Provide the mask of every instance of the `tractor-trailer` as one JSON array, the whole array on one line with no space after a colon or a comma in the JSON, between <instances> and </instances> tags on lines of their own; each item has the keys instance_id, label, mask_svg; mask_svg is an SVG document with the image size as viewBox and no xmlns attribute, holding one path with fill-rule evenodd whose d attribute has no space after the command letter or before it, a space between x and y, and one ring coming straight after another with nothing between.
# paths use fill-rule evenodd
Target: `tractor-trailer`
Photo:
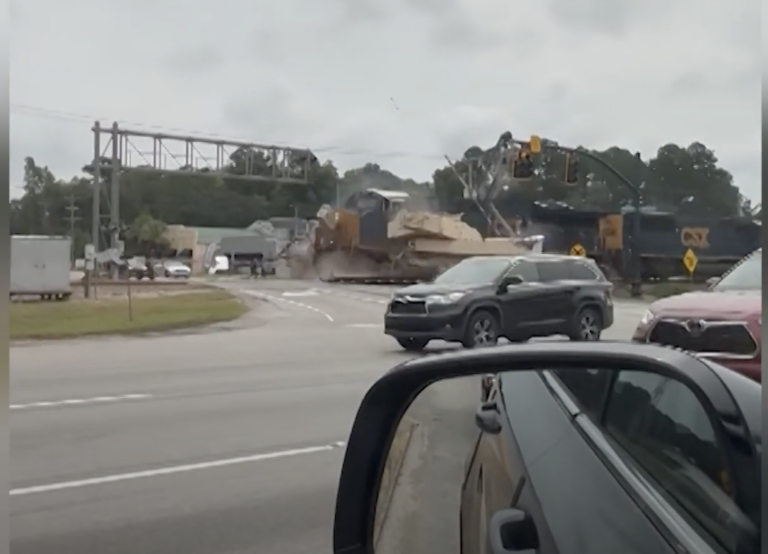
<instances>
[{"instance_id":1,"label":"tractor-trailer","mask_svg":"<svg viewBox=\"0 0 768 554\"><path fill-rule=\"evenodd\" d=\"M10 296L37 296L47 300L68 298L72 293L70 282L70 271L71 241L69 237L55 236L12 235L11 240L11 255Z\"/></svg>"}]
</instances>

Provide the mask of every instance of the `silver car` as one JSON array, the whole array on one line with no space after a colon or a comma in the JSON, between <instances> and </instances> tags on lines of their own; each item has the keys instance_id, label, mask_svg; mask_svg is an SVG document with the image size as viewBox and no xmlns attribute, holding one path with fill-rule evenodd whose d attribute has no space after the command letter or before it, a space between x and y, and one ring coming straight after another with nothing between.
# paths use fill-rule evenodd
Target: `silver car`
<instances>
[{"instance_id":1,"label":"silver car","mask_svg":"<svg viewBox=\"0 0 768 554\"><path fill-rule=\"evenodd\" d=\"M186 265L181 262L170 260L162 263L162 273L165 277L172 278L189 278L191 275L191 269Z\"/></svg>"}]
</instances>

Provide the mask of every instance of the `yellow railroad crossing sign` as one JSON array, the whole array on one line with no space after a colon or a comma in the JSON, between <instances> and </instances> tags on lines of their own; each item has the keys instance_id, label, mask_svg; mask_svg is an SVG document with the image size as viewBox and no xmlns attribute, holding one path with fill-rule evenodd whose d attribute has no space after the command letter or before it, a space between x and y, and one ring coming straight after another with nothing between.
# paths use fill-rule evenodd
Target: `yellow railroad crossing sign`
<instances>
[{"instance_id":1,"label":"yellow railroad crossing sign","mask_svg":"<svg viewBox=\"0 0 768 554\"><path fill-rule=\"evenodd\" d=\"M578 242L574 244L573 244L571 248L570 249L570 255L575 256L586 256L586 251L584 247L579 243Z\"/></svg>"},{"instance_id":2,"label":"yellow railroad crossing sign","mask_svg":"<svg viewBox=\"0 0 768 554\"><path fill-rule=\"evenodd\" d=\"M683 256L682 261L685 267L692 276L696 268L698 263L698 259L696 255L692 249L688 248Z\"/></svg>"}]
</instances>

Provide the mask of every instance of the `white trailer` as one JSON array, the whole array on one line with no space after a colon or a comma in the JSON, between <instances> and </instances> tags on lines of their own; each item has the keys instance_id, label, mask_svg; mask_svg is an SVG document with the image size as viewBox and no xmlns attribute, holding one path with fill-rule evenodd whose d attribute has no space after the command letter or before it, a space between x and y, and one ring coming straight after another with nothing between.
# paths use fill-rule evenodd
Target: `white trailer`
<instances>
[{"instance_id":1,"label":"white trailer","mask_svg":"<svg viewBox=\"0 0 768 554\"><path fill-rule=\"evenodd\" d=\"M72 293L70 282L70 271L71 241L69 237L55 236L13 235L11 239L11 257L10 296L39 296L43 299L67 299Z\"/></svg>"}]
</instances>

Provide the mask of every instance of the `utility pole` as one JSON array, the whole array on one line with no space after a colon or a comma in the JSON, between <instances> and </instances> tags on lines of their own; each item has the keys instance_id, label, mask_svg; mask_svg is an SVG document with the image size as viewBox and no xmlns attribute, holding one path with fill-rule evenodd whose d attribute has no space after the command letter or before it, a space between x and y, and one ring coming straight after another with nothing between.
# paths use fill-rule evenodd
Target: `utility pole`
<instances>
[{"instance_id":1,"label":"utility pole","mask_svg":"<svg viewBox=\"0 0 768 554\"><path fill-rule=\"evenodd\" d=\"M101 129L100 124L97 120L94 125L94 149L93 172L93 191L91 244L93 244L95 251L99 253L100 247L101 217L101 205L100 207L102 185L101 180Z\"/></svg>"},{"instance_id":2,"label":"utility pole","mask_svg":"<svg viewBox=\"0 0 768 554\"><path fill-rule=\"evenodd\" d=\"M69 203L65 208L68 214L66 218L69 222L71 245L71 250L70 254L72 267L75 267L75 232L76 222L82 219L82 218L76 215L79 209L75 204L75 199L73 193L69 198Z\"/></svg>"}]
</instances>

